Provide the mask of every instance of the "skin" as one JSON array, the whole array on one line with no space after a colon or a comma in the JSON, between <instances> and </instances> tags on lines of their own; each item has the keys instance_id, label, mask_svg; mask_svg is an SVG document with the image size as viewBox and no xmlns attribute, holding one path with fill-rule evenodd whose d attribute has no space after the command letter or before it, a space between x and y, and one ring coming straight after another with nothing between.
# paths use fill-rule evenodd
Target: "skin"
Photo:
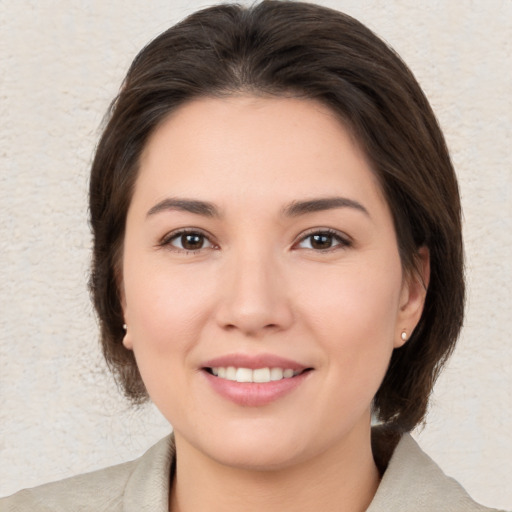
<instances>
[{"instance_id":1,"label":"skin","mask_svg":"<svg viewBox=\"0 0 512 512\"><path fill-rule=\"evenodd\" d=\"M350 134L326 107L313 101L293 98L266 98L242 95L222 99L204 98L190 102L169 116L151 137L140 160L140 172L128 213L122 268L121 294L127 328L124 345L133 351L150 396L174 428L177 450L177 470L170 504L173 511L210 510L338 510L341 502L347 511L366 510L380 479L370 449L370 412L372 400L384 376L393 349L403 344L402 330L410 335L419 320L426 294L422 281L428 282L428 255L422 250L423 276L403 273L391 214L370 166ZM204 362L228 354L270 354L291 359L311 369L296 389L269 403L258 407L236 404L217 393L205 377ZM291 214L290 207L298 202L335 197L349 199L347 204ZM211 202L219 216L187 211L166 200L170 198ZM197 234L187 239L179 235L182 228ZM182 249L192 239L196 251ZM310 236L320 235L320 244Z\"/></svg>"}]
</instances>

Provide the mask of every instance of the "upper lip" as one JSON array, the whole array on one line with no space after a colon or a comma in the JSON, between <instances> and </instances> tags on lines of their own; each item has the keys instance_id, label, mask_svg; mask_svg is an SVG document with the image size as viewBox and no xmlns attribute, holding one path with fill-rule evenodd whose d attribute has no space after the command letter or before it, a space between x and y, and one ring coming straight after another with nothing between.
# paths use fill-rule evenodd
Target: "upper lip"
<instances>
[{"instance_id":1,"label":"upper lip","mask_svg":"<svg viewBox=\"0 0 512 512\"><path fill-rule=\"evenodd\" d=\"M228 367L255 369L268 367L269 368L274 368L291 369L295 371L300 371L311 368L296 361L271 354L259 354L255 355L241 354L228 354L223 356L217 357L204 362L201 367L205 368Z\"/></svg>"}]
</instances>

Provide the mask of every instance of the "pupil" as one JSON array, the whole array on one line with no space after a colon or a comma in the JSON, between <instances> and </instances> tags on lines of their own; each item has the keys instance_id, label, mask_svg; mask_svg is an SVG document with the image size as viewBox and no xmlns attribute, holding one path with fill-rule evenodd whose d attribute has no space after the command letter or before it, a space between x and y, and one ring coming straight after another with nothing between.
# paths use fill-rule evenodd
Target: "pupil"
<instances>
[{"instance_id":1,"label":"pupil","mask_svg":"<svg viewBox=\"0 0 512 512\"><path fill-rule=\"evenodd\" d=\"M184 249L191 250L195 250L201 248L203 241L203 236L199 234L186 234L182 236L182 245Z\"/></svg>"},{"instance_id":2,"label":"pupil","mask_svg":"<svg viewBox=\"0 0 512 512\"><path fill-rule=\"evenodd\" d=\"M312 247L318 249L323 249L331 247L332 237L329 235L318 234L312 236Z\"/></svg>"}]
</instances>

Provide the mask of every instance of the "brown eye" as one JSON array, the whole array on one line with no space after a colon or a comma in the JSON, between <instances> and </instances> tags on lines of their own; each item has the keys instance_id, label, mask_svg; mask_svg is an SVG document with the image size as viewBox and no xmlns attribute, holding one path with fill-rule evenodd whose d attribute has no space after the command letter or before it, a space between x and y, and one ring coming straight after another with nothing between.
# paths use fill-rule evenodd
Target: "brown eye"
<instances>
[{"instance_id":1,"label":"brown eye","mask_svg":"<svg viewBox=\"0 0 512 512\"><path fill-rule=\"evenodd\" d=\"M341 248L350 246L350 242L348 241L339 234L335 232L325 231L321 231L319 232L311 233L303 238L298 245L298 247L312 250L323 251L339 247Z\"/></svg>"},{"instance_id":2,"label":"brown eye","mask_svg":"<svg viewBox=\"0 0 512 512\"><path fill-rule=\"evenodd\" d=\"M167 244L179 250L188 251L198 251L207 248L212 247L212 244L207 237L203 234L199 232L182 232L176 234L170 238Z\"/></svg>"},{"instance_id":3,"label":"brown eye","mask_svg":"<svg viewBox=\"0 0 512 512\"><path fill-rule=\"evenodd\" d=\"M184 249L189 250L196 250L202 248L204 241L204 236L199 234L185 234L180 236L181 245Z\"/></svg>"},{"instance_id":4,"label":"brown eye","mask_svg":"<svg viewBox=\"0 0 512 512\"><path fill-rule=\"evenodd\" d=\"M325 249L330 248L333 244L333 236L328 234L314 234L316 235L311 235L311 239L310 244L313 249Z\"/></svg>"}]
</instances>

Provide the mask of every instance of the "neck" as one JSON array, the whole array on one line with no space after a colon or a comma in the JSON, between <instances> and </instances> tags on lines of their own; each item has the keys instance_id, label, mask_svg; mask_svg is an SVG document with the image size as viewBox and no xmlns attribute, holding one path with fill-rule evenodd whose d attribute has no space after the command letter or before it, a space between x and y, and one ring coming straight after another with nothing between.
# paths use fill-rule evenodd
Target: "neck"
<instances>
[{"instance_id":1,"label":"neck","mask_svg":"<svg viewBox=\"0 0 512 512\"><path fill-rule=\"evenodd\" d=\"M290 510L297 512L324 511L362 512L367 509L377 489L380 477L372 455L369 428L364 432L354 432L340 445L304 462L282 469L267 471L258 471L229 467L211 459L198 451L177 435L176 444L178 457L171 495L170 508L172 512L190 512L201 510L212 512L226 512L243 510L247 512L261 512L262 508L267 512Z\"/></svg>"}]
</instances>

